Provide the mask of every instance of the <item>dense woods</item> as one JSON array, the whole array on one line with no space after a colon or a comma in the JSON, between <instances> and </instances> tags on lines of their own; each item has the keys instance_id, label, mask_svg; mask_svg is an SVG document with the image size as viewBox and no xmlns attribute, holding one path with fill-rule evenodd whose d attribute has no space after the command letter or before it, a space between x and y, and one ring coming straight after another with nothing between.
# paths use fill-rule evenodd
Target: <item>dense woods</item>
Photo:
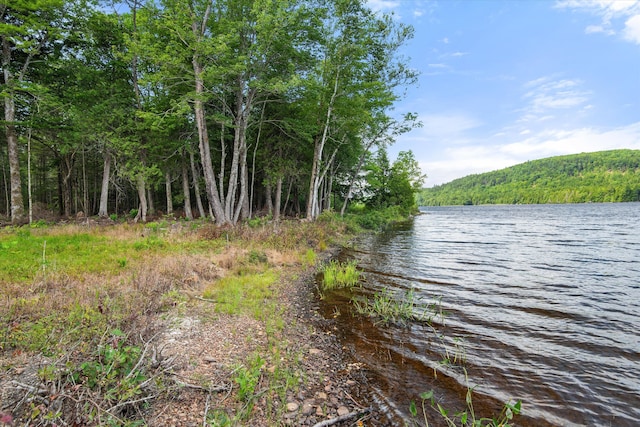
<instances>
[{"instance_id":1,"label":"dense woods","mask_svg":"<svg viewBox=\"0 0 640 427\"><path fill-rule=\"evenodd\" d=\"M367 178L367 171L378 169L395 137L417 125L416 115L393 116L393 105L417 79L398 49L412 36L412 29L389 15L374 13L361 0L130 0L101 4L78 0L17 0L0 4L0 28L2 51L3 122L0 131L0 213L18 224L53 211L62 217L130 215L145 222L147 215L160 213L213 218L219 224L235 223L260 213L271 213L276 220L283 214L315 219L322 211L336 208L343 212L351 199L387 206L393 197L374 187L380 180ZM400 186L416 188L422 178L409 151L386 169L409 180Z\"/></svg>"},{"instance_id":2,"label":"dense woods","mask_svg":"<svg viewBox=\"0 0 640 427\"><path fill-rule=\"evenodd\" d=\"M473 175L458 179L446 184L423 190L418 197L418 203L427 206L439 205L486 204L532 204L555 203L616 202L640 201L640 150L613 150L600 152L555 157L528 162L508 168L492 172Z\"/></svg>"}]
</instances>

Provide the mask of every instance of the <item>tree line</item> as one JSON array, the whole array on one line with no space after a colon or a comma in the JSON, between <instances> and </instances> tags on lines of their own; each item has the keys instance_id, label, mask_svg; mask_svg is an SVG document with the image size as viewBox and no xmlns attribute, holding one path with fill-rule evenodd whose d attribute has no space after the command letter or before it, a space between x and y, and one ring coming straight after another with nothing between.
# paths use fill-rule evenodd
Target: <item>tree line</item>
<instances>
[{"instance_id":1,"label":"tree line","mask_svg":"<svg viewBox=\"0 0 640 427\"><path fill-rule=\"evenodd\" d=\"M627 202L640 201L640 150L611 150L607 151L553 157L529 162L492 172L467 176L439 186L422 190L418 196L418 203L425 206L487 204L536 204L559 203L614 202Z\"/></svg>"},{"instance_id":2,"label":"tree line","mask_svg":"<svg viewBox=\"0 0 640 427\"><path fill-rule=\"evenodd\" d=\"M277 219L284 214L315 219L326 209L345 210L351 200L360 200L372 206L392 205L419 187L423 178L411 152L402 153L391 165L385 151L398 135L420 125L414 113L394 118L393 107L418 77L399 50L413 35L413 29L388 14L373 13L362 0L130 0L100 4L85 0L14 0L0 4L3 117L1 136L6 143L0 152L0 210L18 224L32 219L34 208L57 209L61 216L133 213L144 222L149 213L163 209L168 215L179 208L185 217L212 217L217 224L232 224L265 211ZM390 178L399 182L393 195L380 188Z\"/></svg>"}]
</instances>

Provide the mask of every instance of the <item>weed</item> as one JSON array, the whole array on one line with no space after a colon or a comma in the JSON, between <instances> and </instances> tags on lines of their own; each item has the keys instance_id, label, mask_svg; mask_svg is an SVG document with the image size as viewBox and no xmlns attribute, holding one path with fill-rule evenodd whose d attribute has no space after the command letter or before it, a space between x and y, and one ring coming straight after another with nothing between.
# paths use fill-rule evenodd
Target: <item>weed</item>
<instances>
[{"instance_id":1,"label":"weed","mask_svg":"<svg viewBox=\"0 0 640 427\"><path fill-rule=\"evenodd\" d=\"M248 262L252 264L265 264L268 262L268 258L266 254L264 252L255 250L251 250L248 255L247 258Z\"/></svg>"},{"instance_id":2,"label":"weed","mask_svg":"<svg viewBox=\"0 0 640 427\"><path fill-rule=\"evenodd\" d=\"M497 417L488 418L486 417L478 417L473 406L473 387L468 387L467 392L465 397L466 409L457 413L450 415L451 411L446 409L439 403L435 401L433 390L426 392L420 394L423 419L425 427L429 427L426 408L426 402L429 402L430 406L436 410L439 415L446 423L448 427L511 427L511 422L515 416L520 414L522 402L519 400L515 402L509 402L505 403L501 412ZM412 416L416 418L418 414L418 409L414 401L412 401L409 409ZM467 370L463 368L466 380L468 385Z\"/></svg>"}]
</instances>

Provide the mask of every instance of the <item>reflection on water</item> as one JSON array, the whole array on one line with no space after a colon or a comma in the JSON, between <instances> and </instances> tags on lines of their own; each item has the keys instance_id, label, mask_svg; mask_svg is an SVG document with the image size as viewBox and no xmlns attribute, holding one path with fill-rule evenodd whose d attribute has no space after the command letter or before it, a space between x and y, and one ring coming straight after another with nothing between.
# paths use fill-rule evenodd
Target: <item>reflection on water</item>
<instances>
[{"instance_id":1,"label":"reflection on water","mask_svg":"<svg viewBox=\"0 0 640 427\"><path fill-rule=\"evenodd\" d=\"M425 214L388 232L365 238L339 255L345 259L356 259L367 277L361 293L368 294L387 288L401 295L413 288L421 310L439 300L439 308L445 312L444 320L437 315L432 326L424 322L413 322L407 326L378 327L365 318L342 315L340 319L344 342L370 367L380 403L388 407L392 425L408 415L409 404L422 392L433 389L438 401L451 410L463 409L467 385L474 385L474 408L485 415L500 411L502 401L522 399L524 411L517 424L523 426L640 425L640 377L637 373L640 360L640 252L640 203L620 204L437 207L425 209ZM334 304L342 304L341 313L347 313L349 296L337 292L326 300L325 309L329 312ZM441 420L431 412L429 424L436 427ZM461 363L442 364L443 359L454 360Z\"/></svg>"}]
</instances>

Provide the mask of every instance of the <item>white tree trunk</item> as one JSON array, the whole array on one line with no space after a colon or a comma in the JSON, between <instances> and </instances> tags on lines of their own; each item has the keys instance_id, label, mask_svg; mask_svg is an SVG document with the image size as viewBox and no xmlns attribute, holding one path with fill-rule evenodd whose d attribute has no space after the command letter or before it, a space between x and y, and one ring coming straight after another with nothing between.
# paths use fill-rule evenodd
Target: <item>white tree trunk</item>
<instances>
[{"instance_id":1,"label":"white tree trunk","mask_svg":"<svg viewBox=\"0 0 640 427\"><path fill-rule=\"evenodd\" d=\"M108 216L108 197L110 177L111 160L111 156L107 149L106 151L105 149L103 168L102 182L101 189L100 202L98 216L104 218Z\"/></svg>"}]
</instances>

